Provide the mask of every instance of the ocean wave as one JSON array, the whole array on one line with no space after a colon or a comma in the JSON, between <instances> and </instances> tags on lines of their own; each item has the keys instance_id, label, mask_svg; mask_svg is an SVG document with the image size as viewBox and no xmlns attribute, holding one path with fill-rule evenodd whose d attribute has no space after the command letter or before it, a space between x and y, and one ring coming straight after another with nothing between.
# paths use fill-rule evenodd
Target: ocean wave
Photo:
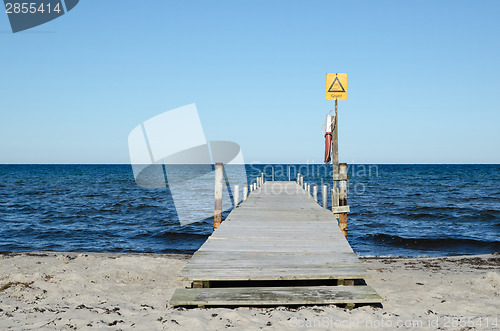
<instances>
[{"instance_id":1,"label":"ocean wave","mask_svg":"<svg viewBox=\"0 0 500 331\"><path fill-rule=\"evenodd\" d=\"M382 233L381 233L367 235L362 237L363 240L368 240L378 244L382 244L387 245L404 248L408 248L420 250L435 249L443 250L456 248L458 247L462 249L471 248L486 248L491 249L492 252L500 250L500 241L489 241L466 238L414 238L402 237L395 235L391 235Z\"/></svg>"}]
</instances>

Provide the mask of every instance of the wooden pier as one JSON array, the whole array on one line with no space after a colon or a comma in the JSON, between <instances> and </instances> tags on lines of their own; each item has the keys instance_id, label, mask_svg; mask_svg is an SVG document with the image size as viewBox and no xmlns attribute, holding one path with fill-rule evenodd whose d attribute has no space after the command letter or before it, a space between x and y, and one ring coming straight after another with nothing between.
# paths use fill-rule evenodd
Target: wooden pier
<instances>
[{"instance_id":1,"label":"wooden pier","mask_svg":"<svg viewBox=\"0 0 500 331\"><path fill-rule=\"evenodd\" d=\"M381 297L363 281L369 276L350 246L338 225L334 213L321 207L311 195L295 182L260 182L260 187L250 193L246 200L233 210L189 261L180 274L180 279L192 282L192 288L177 289L170 301L173 306L259 306L322 304L339 304L351 308L358 304L378 304L382 302Z\"/></svg>"}]
</instances>

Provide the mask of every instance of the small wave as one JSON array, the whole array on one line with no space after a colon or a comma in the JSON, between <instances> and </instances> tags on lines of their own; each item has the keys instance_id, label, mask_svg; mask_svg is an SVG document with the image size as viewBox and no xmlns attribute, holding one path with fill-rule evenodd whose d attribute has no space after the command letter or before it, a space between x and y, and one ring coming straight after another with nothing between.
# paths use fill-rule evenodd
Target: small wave
<instances>
[{"instance_id":1,"label":"small wave","mask_svg":"<svg viewBox=\"0 0 500 331\"><path fill-rule=\"evenodd\" d=\"M485 248L493 250L491 251L496 251L500 250L500 241L483 241L465 238L406 238L387 234L379 233L365 236L362 238L379 244L383 244L393 246L420 250L433 249L446 249L459 248L463 250L469 248Z\"/></svg>"},{"instance_id":2,"label":"small wave","mask_svg":"<svg viewBox=\"0 0 500 331\"><path fill-rule=\"evenodd\" d=\"M482 215L483 215L500 216L500 210L483 210L478 213Z\"/></svg>"}]
</instances>

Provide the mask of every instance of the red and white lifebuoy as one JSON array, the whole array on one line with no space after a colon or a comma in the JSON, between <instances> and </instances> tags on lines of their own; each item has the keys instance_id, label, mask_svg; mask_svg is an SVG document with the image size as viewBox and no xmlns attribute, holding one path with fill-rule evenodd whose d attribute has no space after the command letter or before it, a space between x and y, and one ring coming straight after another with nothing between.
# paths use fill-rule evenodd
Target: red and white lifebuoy
<instances>
[{"instance_id":1,"label":"red and white lifebuoy","mask_svg":"<svg viewBox=\"0 0 500 331\"><path fill-rule=\"evenodd\" d=\"M324 160L325 164L329 163L331 160L331 143L332 135L331 131L332 125L332 119L331 115L328 114L326 119L325 132L325 155Z\"/></svg>"}]
</instances>

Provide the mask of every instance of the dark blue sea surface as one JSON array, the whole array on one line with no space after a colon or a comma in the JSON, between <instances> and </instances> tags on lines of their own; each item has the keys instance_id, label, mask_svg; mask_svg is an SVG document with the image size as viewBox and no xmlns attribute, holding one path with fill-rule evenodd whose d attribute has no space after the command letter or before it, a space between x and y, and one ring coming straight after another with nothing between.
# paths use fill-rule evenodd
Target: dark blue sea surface
<instances>
[{"instance_id":1,"label":"dark blue sea surface","mask_svg":"<svg viewBox=\"0 0 500 331\"><path fill-rule=\"evenodd\" d=\"M11 252L42 250L102 252L194 253L211 233L213 220L209 218L184 226L179 225L171 194L168 189L149 189L138 186L135 182L130 165L0 165L0 251ZM352 207L348 218L349 233L348 240L358 255L432 256L491 253L500 251L500 165L349 165L348 204ZM293 181L298 171L305 175L305 181L312 185L331 184L331 168L323 165L274 165L275 180L288 180L288 166ZM272 165L246 165L249 181L263 170L271 180ZM186 192L185 199L196 199L191 192Z\"/></svg>"}]
</instances>

